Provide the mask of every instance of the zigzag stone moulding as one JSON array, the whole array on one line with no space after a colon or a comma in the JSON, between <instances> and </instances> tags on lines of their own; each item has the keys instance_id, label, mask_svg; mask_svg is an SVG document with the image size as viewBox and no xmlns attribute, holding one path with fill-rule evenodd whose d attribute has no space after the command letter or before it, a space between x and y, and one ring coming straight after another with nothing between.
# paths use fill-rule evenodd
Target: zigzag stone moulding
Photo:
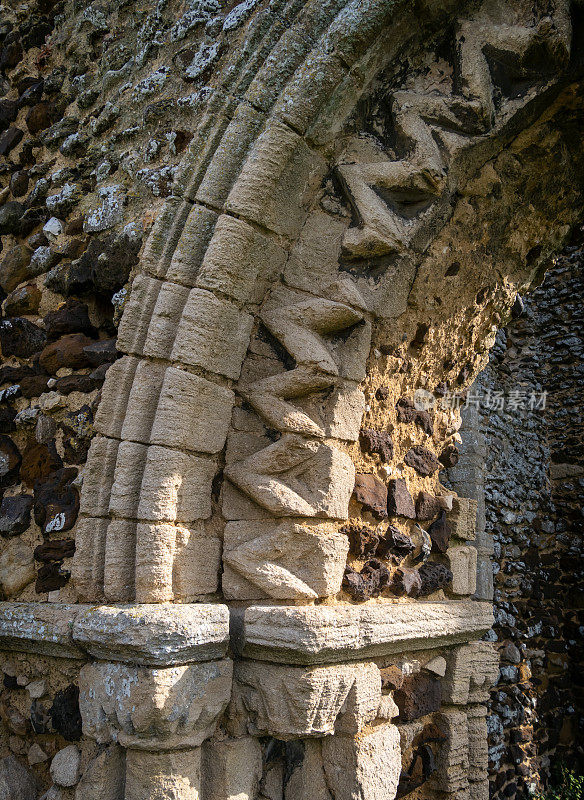
<instances>
[{"instance_id":1,"label":"zigzag stone moulding","mask_svg":"<svg viewBox=\"0 0 584 800\"><path fill-rule=\"evenodd\" d=\"M440 800L487 799L486 701L498 674L496 650L482 638L493 624L491 604L476 600L476 505L440 483L439 471L455 462L459 415L435 399L451 387L463 391L486 358L494 326L502 322L520 286L532 279L547 252L565 237L582 207L568 131L582 101L574 87L569 6L561 1L542 11L515 0L468 5L439 0L412 5L385 0L275 0L241 4L251 20L245 46L216 52L220 64L194 136L140 259L117 334L121 358L108 369L84 475L72 575L80 606L0 609L0 647L76 660L84 737L116 764L117 787L110 797L97 780L96 798L123 800L393 800L418 790ZM534 158L541 168L550 207L544 209L533 186ZM435 401L427 410L411 399L420 388Z\"/></svg>"}]
</instances>

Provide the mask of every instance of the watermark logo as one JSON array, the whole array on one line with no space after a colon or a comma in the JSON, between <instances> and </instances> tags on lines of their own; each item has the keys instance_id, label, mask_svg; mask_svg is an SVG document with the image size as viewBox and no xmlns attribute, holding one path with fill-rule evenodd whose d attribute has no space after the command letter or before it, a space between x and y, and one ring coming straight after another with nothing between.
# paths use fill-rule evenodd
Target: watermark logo
<instances>
[{"instance_id":1,"label":"watermark logo","mask_svg":"<svg viewBox=\"0 0 584 800\"><path fill-rule=\"evenodd\" d=\"M480 391L471 389L463 393L446 391L440 397L423 389L417 389L414 394L414 407L420 411L428 411L434 409L446 411L473 407L480 411L487 412L500 412L539 411L546 409L548 391L535 392L518 389L506 392L488 389L484 391Z\"/></svg>"}]
</instances>

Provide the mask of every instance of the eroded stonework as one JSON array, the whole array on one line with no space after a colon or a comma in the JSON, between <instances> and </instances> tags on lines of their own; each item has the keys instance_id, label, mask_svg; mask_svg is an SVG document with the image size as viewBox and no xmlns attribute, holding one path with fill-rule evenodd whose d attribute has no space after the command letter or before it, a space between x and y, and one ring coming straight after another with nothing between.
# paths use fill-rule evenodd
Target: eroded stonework
<instances>
[{"instance_id":1,"label":"eroded stonework","mask_svg":"<svg viewBox=\"0 0 584 800\"><path fill-rule=\"evenodd\" d=\"M29 189L11 160L0 217L10 247L0 339L9 380L22 381L4 390L2 533L11 536L0 557L0 580L6 598L0 616L6 690L30 696L7 696L1 711L7 730L2 774L9 798L37 792L16 756L27 760L46 799L163 800L387 800L406 796L437 799L488 797L486 701L498 673L497 652L483 637L493 624L477 527L477 503L442 484L440 474L457 464L460 415L439 398L465 390L484 366L498 326L582 214L581 93L578 14L564 0L539 8L513 0L470 5L431 0L414 9L382 0L192 2L158 3L140 23L128 21L128 10L62 4L33 38L15 10L7 24L1 58L7 89L0 146L26 167L36 148L13 123L26 107L28 131L58 143L65 158L87 153L115 125L108 153L86 187L63 167L60 192L19 202ZM73 106L53 125L43 81L22 78L25 70L47 71L53 49L68 56L73 58L80 39L89 57L99 50L108 69L95 84L91 68L69 79ZM67 432L65 408L90 391L84 452ZM159 133L141 150L114 155L151 123ZM136 25L128 40L120 26L116 58L105 33L114 20ZM80 302L98 283L110 306ZM35 423L35 439L25 443L7 434ZM177 107L189 107L187 132L172 122ZM181 80L194 85L190 98L173 99ZM120 169L139 199L109 177ZM140 192L144 184L167 200L158 204ZM123 110L131 96L143 115ZM142 248L135 227L149 231ZM112 241L90 238L112 229ZM66 231L84 232L75 246ZM72 555L71 579L61 568ZM160 168L138 168L141 158Z\"/></svg>"}]
</instances>

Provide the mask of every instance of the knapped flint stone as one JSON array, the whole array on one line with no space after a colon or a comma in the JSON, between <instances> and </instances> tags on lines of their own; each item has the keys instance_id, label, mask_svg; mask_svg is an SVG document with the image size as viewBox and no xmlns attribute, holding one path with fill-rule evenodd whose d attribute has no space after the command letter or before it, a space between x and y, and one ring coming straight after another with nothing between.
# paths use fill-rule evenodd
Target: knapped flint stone
<instances>
[{"instance_id":1,"label":"knapped flint stone","mask_svg":"<svg viewBox=\"0 0 584 800\"><path fill-rule=\"evenodd\" d=\"M92 366L96 367L107 363L111 363L116 360L119 354L116 348L116 337L109 339L103 339L93 343L84 348L84 352L90 361Z\"/></svg>"},{"instance_id":2,"label":"knapped flint stone","mask_svg":"<svg viewBox=\"0 0 584 800\"><path fill-rule=\"evenodd\" d=\"M3 290L8 293L12 291L21 283L30 277L30 273L31 251L22 244L18 244L8 250L0 263L0 285Z\"/></svg>"},{"instance_id":3,"label":"knapped flint stone","mask_svg":"<svg viewBox=\"0 0 584 800\"><path fill-rule=\"evenodd\" d=\"M84 348L92 343L93 340L81 333L65 335L56 341L49 344L44 348L39 357L39 364L47 373L54 375L61 367L69 367L75 369L86 367L91 365L89 358L84 352Z\"/></svg>"},{"instance_id":4,"label":"knapped flint stone","mask_svg":"<svg viewBox=\"0 0 584 800\"><path fill-rule=\"evenodd\" d=\"M391 591L398 596L419 597L422 587L422 582L418 570L411 568L401 567L394 571L392 578L391 587Z\"/></svg>"},{"instance_id":5,"label":"knapped flint stone","mask_svg":"<svg viewBox=\"0 0 584 800\"><path fill-rule=\"evenodd\" d=\"M4 131L0 136L0 156L6 156L13 148L17 146L22 139L24 135L23 131L17 127L11 126ZM8 231L3 231L4 233Z\"/></svg>"},{"instance_id":6,"label":"knapped flint stone","mask_svg":"<svg viewBox=\"0 0 584 800\"><path fill-rule=\"evenodd\" d=\"M420 474L426 477L431 475L441 468L441 464L433 453L425 447L419 445L410 449L406 454L404 460L407 465L413 468Z\"/></svg>"},{"instance_id":7,"label":"knapped flint stone","mask_svg":"<svg viewBox=\"0 0 584 800\"><path fill-rule=\"evenodd\" d=\"M74 374L57 379L53 389L63 395L67 395L73 392L89 393L98 387L101 382L95 379L92 375L78 374Z\"/></svg>"},{"instance_id":8,"label":"knapped flint stone","mask_svg":"<svg viewBox=\"0 0 584 800\"><path fill-rule=\"evenodd\" d=\"M48 376L38 375L34 375L23 378L20 382L21 395L26 398L32 398L37 397L44 393L47 389Z\"/></svg>"},{"instance_id":9,"label":"knapped flint stone","mask_svg":"<svg viewBox=\"0 0 584 800\"><path fill-rule=\"evenodd\" d=\"M96 331L91 323L88 312L88 308L86 304L74 298L68 298L59 308L48 313L43 319L49 340L53 340L68 334L81 333L88 335L95 335Z\"/></svg>"},{"instance_id":10,"label":"knapped flint stone","mask_svg":"<svg viewBox=\"0 0 584 800\"><path fill-rule=\"evenodd\" d=\"M4 800L35 800L37 796L37 787L35 778L28 769L16 759L14 755L11 754L0 759L0 797Z\"/></svg>"},{"instance_id":11,"label":"knapped flint stone","mask_svg":"<svg viewBox=\"0 0 584 800\"><path fill-rule=\"evenodd\" d=\"M50 726L51 720L43 704L36 698L31 705L30 718L31 725L35 734L45 734L50 732Z\"/></svg>"},{"instance_id":12,"label":"knapped flint stone","mask_svg":"<svg viewBox=\"0 0 584 800\"><path fill-rule=\"evenodd\" d=\"M42 296L35 284L28 284L10 292L5 301L4 309L7 315L11 317L25 315L32 315L37 313Z\"/></svg>"},{"instance_id":13,"label":"knapped flint stone","mask_svg":"<svg viewBox=\"0 0 584 800\"><path fill-rule=\"evenodd\" d=\"M0 131L4 131L9 127L10 123L15 121L18 113L18 104L16 100L2 99L0 102Z\"/></svg>"},{"instance_id":14,"label":"knapped flint stone","mask_svg":"<svg viewBox=\"0 0 584 800\"><path fill-rule=\"evenodd\" d=\"M396 800L409 794L424 784L437 769L436 757L430 745L425 743L419 746L414 753L412 759L411 763L407 770L401 774L396 796Z\"/></svg>"},{"instance_id":15,"label":"knapped flint stone","mask_svg":"<svg viewBox=\"0 0 584 800\"><path fill-rule=\"evenodd\" d=\"M439 710L442 702L442 689L440 680L425 673L421 672L413 675L406 676L400 689L395 690L393 697L399 709L399 720L403 722L410 722Z\"/></svg>"},{"instance_id":16,"label":"knapped flint stone","mask_svg":"<svg viewBox=\"0 0 584 800\"><path fill-rule=\"evenodd\" d=\"M79 706L79 689L75 684L71 684L64 689L59 691L55 695L54 700L49 712L54 730L59 733L68 741L77 741L81 738L82 732L82 721Z\"/></svg>"},{"instance_id":17,"label":"knapped flint stone","mask_svg":"<svg viewBox=\"0 0 584 800\"><path fill-rule=\"evenodd\" d=\"M13 496L5 496L2 500L0 507L0 533L4 536L11 537L16 536L26 531L30 524L31 518L31 512L33 505L33 496L24 494Z\"/></svg>"},{"instance_id":18,"label":"knapped flint stone","mask_svg":"<svg viewBox=\"0 0 584 800\"><path fill-rule=\"evenodd\" d=\"M21 43L19 39L15 33L11 33L10 36L16 36L13 40L6 43L0 52L0 68L3 72L18 65L23 56L23 51Z\"/></svg>"},{"instance_id":19,"label":"knapped flint stone","mask_svg":"<svg viewBox=\"0 0 584 800\"><path fill-rule=\"evenodd\" d=\"M441 506L438 498L424 491L420 491L416 500L416 516L419 521L427 521L433 519L438 514L441 509Z\"/></svg>"},{"instance_id":20,"label":"knapped flint stone","mask_svg":"<svg viewBox=\"0 0 584 800\"><path fill-rule=\"evenodd\" d=\"M445 587L451 583L453 576L451 571L443 565L431 562L426 562L419 567L419 572L422 583L422 587L420 592L420 596L425 596Z\"/></svg>"},{"instance_id":21,"label":"knapped flint stone","mask_svg":"<svg viewBox=\"0 0 584 800\"><path fill-rule=\"evenodd\" d=\"M387 489L384 483L373 475L365 473L357 473L355 477L355 485L353 495L356 501L362 504L363 510L370 511L377 516L382 517L387 516Z\"/></svg>"},{"instance_id":22,"label":"knapped flint stone","mask_svg":"<svg viewBox=\"0 0 584 800\"><path fill-rule=\"evenodd\" d=\"M385 565L379 560L375 558L367 561L361 571L361 576L365 579L366 591L369 597L376 597L380 595L384 589L390 585L391 581L391 576L389 571Z\"/></svg>"},{"instance_id":23,"label":"knapped flint stone","mask_svg":"<svg viewBox=\"0 0 584 800\"><path fill-rule=\"evenodd\" d=\"M79 494L77 488L70 483L77 477L77 469L73 467L56 470L46 481L36 483L34 489L34 515L36 523L42 530L46 534L70 530L76 522L79 510Z\"/></svg>"},{"instance_id":24,"label":"knapped flint stone","mask_svg":"<svg viewBox=\"0 0 584 800\"><path fill-rule=\"evenodd\" d=\"M448 523L445 510L442 510L438 519L429 526L428 533L432 541L432 545L433 549L441 553L446 553L448 548L452 531L450 524Z\"/></svg>"},{"instance_id":25,"label":"knapped flint stone","mask_svg":"<svg viewBox=\"0 0 584 800\"><path fill-rule=\"evenodd\" d=\"M340 529L340 533L344 533L348 536L350 545L350 552L354 555L360 557L366 557L374 555L380 538L372 531L366 527L353 524L349 524Z\"/></svg>"},{"instance_id":26,"label":"knapped flint stone","mask_svg":"<svg viewBox=\"0 0 584 800\"><path fill-rule=\"evenodd\" d=\"M371 429L362 429L360 432L360 442L363 452L370 454L375 454L379 455L382 461L387 463L393 458L393 444L391 436L388 432L378 431Z\"/></svg>"},{"instance_id":27,"label":"knapped flint stone","mask_svg":"<svg viewBox=\"0 0 584 800\"><path fill-rule=\"evenodd\" d=\"M414 401L406 397L402 397L396 402L397 420L400 423L408 424L415 421L417 413L417 409L415 408Z\"/></svg>"},{"instance_id":28,"label":"knapped flint stone","mask_svg":"<svg viewBox=\"0 0 584 800\"><path fill-rule=\"evenodd\" d=\"M63 437L62 442L65 459L67 463L72 464L80 465L85 463L91 442L90 438L81 437L77 436L73 430L67 426L63 426Z\"/></svg>"},{"instance_id":29,"label":"knapped flint stone","mask_svg":"<svg viewBox=\"0 0 584 800\"><path fill-rule=\"evenodd\" d=\"M33 487L37 481L41 481L46 478L54 471L60 469L63 465L62 461L56 449L55 442L50 442L43 445L32 439L27 445L22 454L23 458L20 473L22 479L27 486Z\"/></svg>"},{"instance_id":30,"label":"knapped flint stone","mask_svg":"<svg viewBox=\"0 0 584 800\"><path fill-rule=\"evenodd\" d=\"M369 598L369 596L365 580L362 575L351 567L347 565L342 583L343 590L353 599L359 601L363 601Z\"/></svg>"},{"instance_id":31,"label":"knapped flint stone","mask_svg":"<svg viewBox=\"0 0 584 800\"><path fill-rule=\"evenodd\" d=\"M449 445L442 451L439 457L439 460L442 465L447 468L454 467L458 463L459 457L459 452L455 445Z\"/></svg>"},{"instance_id":32,"label":"knapped flint stone","mask_svg":"<svg viewBox=\"0 0 584 800\"><path fill-rule=\"evenodd\" d=\"M17 477L22 461L21 453L16 445L9 436L2 434L0 437L0 484L5 486Z\"/></svg>"},{"instance_id":33,"label":"knapped flint stone","mask_svg":"<svg viewBox=\"0 0 584 800\"><path fill-rule=\"evenodd\" d=\"M29 182L29 175L27 170L18 170L12 174L10 181L10 190L13 197L21 197L27 193Z\"/></svg>"},{"instance_id":34,"label":"knapped flint stone","mask_svg":"<svg viewBox=\"0 0 584 800\"><path fill-rule=\"evenodd\" d=\"M24 213L24 207L19 201L9 201L0 207L0 234L18 234L20 220Z\"/></svg>"},{"instance_id":35,"label":"knapped flint stone","mask_svg":"<svg viewBox=\"0 0 584 800\"><path fill-rule=\"evenodd\" d=\"M47 128L51 125L51 117L49 105L45 102L41 102L31 108L27 114L25 119L27 127L30 133L34 135Z\"/></svg>"},{"instance_id":36,"label":"knapped flint stone","mask_svg":"<svg viewBox=\"0 0 584 800\"><path fill-rule=\"evenodd\" d=\"M379 537L379 544L377 549L377 553L380 557L388 559L391 555L396 555L399 559L403 559L415 550L415 545L409 535L403 533L393 526L389 526L387 531L383 535Z\"/></svg>"},{"instance_id":37,"label":"knapped flint stone","mask_svg":"<svg viewBox=\"0 0 584 800\"><path fill-rule=\"evenodd\" d=\"M17 429L14 421L16 414L16 410L10 406L0 406L0 433L10 433Z\"/></svg>"},{"instance_id":38,"label":"knapped flint stone","mask_svg":"<svg viewBox=\"0 0 584 800\"><path fill-rule=\"evenodd\" d=\"M18 101L19 108L23 108L27 106L33 106L39 103L43 94L44 84L43 80L31 79L34 81L26 85L24 81L20 82L20 86L18 87L20 94Z\"/></svg>"},{"instance_id":39,"label":"knapped flint stone","mask_svg":"<svg viewBox=\"0 0 584 800\"><path fill-rule=\"evenodd\" d=\"M407 488L405 480L399 478L397 479L392 479L388 482L387 493L387 511L390 516L402 516L412 519L416 519L416 513L413 500Z\"/></svg>"},{"instance_id":40,"label":"knapped flint stone","mask_svg":"<svg viewBox=\"0 0 584 800\"><path fill-rule=\"evenodd\" d=\"M62 569L61 562L50 562L40 567L37 573L37 579L35 585L35 592L40 594L57 590L63 588L70 578L71 573Z\"/></svg>"},{"instance_id":41,"label":"knapped flint stone","mask_svg":"<svg viewBox=\"0 0 584 800\"><path fill-rule=\"evenodd\" d=\"M43 330L26 319L21 317L15 317L0 321L0 344L4 357L16 356L22 358L28 358L44 348L46 340L46 335Z\"/></svg>"},{"instance_id":42,"label":"knapped flint stone","mask_svg":"<svg viewBox=\"0 0 584 800\"><path fill-rule=\"evenodd\" d=\"M433 435L434 429L434 421L432 416L429 411L423 410L418 410L415 418L415 422L425 433L429 435Z\"/></svg>"},{"instance_id":43,"label":"knapped flint stone","mask_svg":"<svg viewBox=\"0 0 584 800\"><path fill-rule=\"evenodd\" d=\"M403 685L404 677L402 670L397 665L392 665L380 668L382 683L382 690L390 690L399 689Z\"/></svg>"},{"instance_id":44,"label":"knapped flint stone","mask_svg":"<svg viewBox=\"0 0 584 800\"><path fill-rule=\"evenodd\" d=\"M57 539L59 540L47 541L42 544L37 546L34 551L34 556L35 560L45 563L49 563L55 561L61 561L66 558L70 558L74 555L75 549L75 541L72 539Z\"/></svg>"}]
</instances>

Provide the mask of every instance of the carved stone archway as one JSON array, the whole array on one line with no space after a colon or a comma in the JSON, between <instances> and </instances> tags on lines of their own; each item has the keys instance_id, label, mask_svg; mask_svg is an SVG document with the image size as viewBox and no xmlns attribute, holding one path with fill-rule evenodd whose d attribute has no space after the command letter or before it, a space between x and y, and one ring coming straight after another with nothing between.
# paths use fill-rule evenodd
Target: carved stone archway
<instances>
[{"instance_id":1,"label":"carved stone archway","mask_svg":"<svg viewBox=\"0 0 584 800\"><path fill-rule=\"evenodd\" d=\"M4 641L33 652L51 641L64 657L91 657L80 673L84 734L125 748L125 800L255 797L390 800L424 786L425 797L487 797L485 699L497 672L496 654L481 638L493 622L487 581L475 578L488 573L489 542L475 542L476 504L441 487L437 473L455 459L458 415L437 407L431 414L412 401L416 392L464 391L482 367L497 326L582 213L582 151L577 135L583 104L568 4L533 10L521 3L486 3L466 8L450 2L400 3L335 0L291 4L287 26L258 27L246 50L230 54L168 200L142 255L119 330L118 349L126 354L108 371L83 485L74 574L80 606L3 608ZM267 736L282 749L271 761L261 746ZM280 782L280 795L269 794L268 781Z\"/></svg>"}]
</instances>

